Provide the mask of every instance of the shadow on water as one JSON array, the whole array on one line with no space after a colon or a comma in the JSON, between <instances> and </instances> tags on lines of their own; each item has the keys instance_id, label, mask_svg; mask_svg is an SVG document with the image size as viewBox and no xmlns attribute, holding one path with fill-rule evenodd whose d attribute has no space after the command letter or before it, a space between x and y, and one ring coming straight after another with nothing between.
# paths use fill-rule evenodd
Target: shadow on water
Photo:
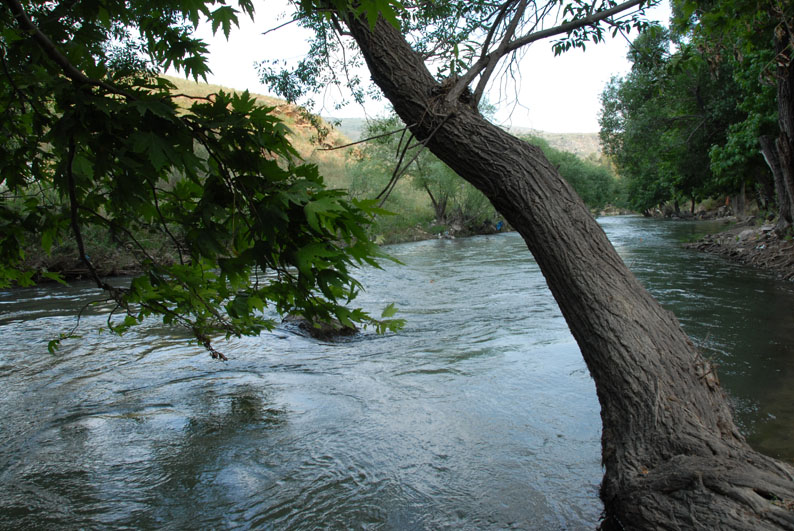
<instances>
[{"instance_id":1,"label":"shadow on water","mask_svg":"<svg viewBox=\"0 0 794 531\"><path fill-rule=\"evenodd\" d=\"M105 319L100 311L88 312L81 340L68 342L55 357L46 352L46 341L73 323L73 312L97 294L85 287L0 293L0 328L6 349L0 353L0 419L0 528L126 527L143 528L206 528L551 529L593 529L603 508L597 496L601 477L599 409L592 380L538 269L517 234L506 234L452 241L431 241L393 246L388 250L406 265L360 271L366 290L359 302L372 313L395 301L408 325L402 333L382 336L369 333L341 342L318 342L280 329L257 338L233 339L222 347L232 360L223 364L212 362L202 350L185 344L185 336L151 322L121 338L96 332ZM792 307L793 291L773 278L678 248L677 242L697 226L652 222L638 218L608 218L602 222L626 261L661 302L678 314L686 330L720 366L721 377L736 402L741 423L759 449L791 459L793 329L787 321L769 319Z\"/></svg>"}]
</instances>

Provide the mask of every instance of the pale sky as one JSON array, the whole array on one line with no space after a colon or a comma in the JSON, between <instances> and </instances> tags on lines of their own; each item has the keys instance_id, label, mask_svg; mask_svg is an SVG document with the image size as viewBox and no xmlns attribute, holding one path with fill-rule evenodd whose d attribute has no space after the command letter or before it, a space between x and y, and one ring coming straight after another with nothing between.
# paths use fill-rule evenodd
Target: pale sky
<instances>
[{"instance_id":1,"label":"pale sky","mask_svg":"<svg viewBox=\"0 0 794 531\"><path fill-rule=\"evenodd\" d=\"M602 43L588 46L586 51L573 50L554 58L551 48L551 41L541 41L533 44L521 60L519 92L517 102L511 87L499 102L499 86L494 87L488 96L490 101L497 104L496 122L506 126L527 127L549 132L597 132L601 92L612 75L625 75L631 67L625 58L629 43L620 36ZM233 28L228 42L221 32L213 38L208 23L199 27L198 33L209 45L211 75L207 77L210 83L258 93L269 94L268 88L260 83L254 64L263 59L298 60L308 51L306 32L293 24L266 35L261 33L285 21L277 17L286 12L284 0L270 0L258 3L255 23L247 19L241 20L241 28ZM346 98L330 89L326 95L315 98L318 104L324 104L324 108L316 108L312 111L324 116L349 117L379 116L385 113L385 102L369 102L365 109L356 104L350 104L340 110L334 108L335 103ZM669 3L665 0L663 5L653 9L648 17L666 22L669 17Z\"/></svg>"}]
</instances>

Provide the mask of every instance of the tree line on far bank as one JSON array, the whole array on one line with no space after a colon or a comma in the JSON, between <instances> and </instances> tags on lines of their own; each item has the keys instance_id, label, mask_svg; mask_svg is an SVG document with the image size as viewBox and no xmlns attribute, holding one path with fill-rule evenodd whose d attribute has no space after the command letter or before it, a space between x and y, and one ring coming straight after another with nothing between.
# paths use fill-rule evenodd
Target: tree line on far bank
<instances>
[{"instance_id":1,"label":"tree line on far bank","mask_svg":"<svg viewBox=\"0 0 794 531\"><path fill-rule=\"evenodd\" d=\"M627 55L633 66L627 76L613 78L603 92L600 136L605 154L612 160L625 183L628 203L634 210L647 211L668 202L694 213L696 204L706 198L733 198L735 211L742 212L745 196L755 198L761 210L778 219L777 228L782 234L792 223L791 201L794 190L791 135L794 128L792 100L791 37L785 5L773 2L765 7L737 0L717 3L683 1L673 3L673 17L669 28L650 28L635 38Z\"/></svg>"},{"instance_id":2,"label":"tree line on far bank","mask_svg":"<svg viewBox=\"0 0 794 531\"><path fill-rule=\"evenodd\" d=\"M379 241L388 242L409 239L416 229L434 234L448 233L466 235L493 231L502 218L484 195L429 151L420 149L419 144L406 130L404 125L395 114L369 121L362 136L370 140L349 154L345 175L339 181L347 187L352 198L361 199L379 199L385 209L397 215L382 215L374 222L373 231ZM603 157L590 156L584 159L572 153L552 147L547 140L537 136L526 135L519 138L539 147L592 211L599 211L609 206L628 208L625 190L609 162Z\"/></svg>"}]
</instances>

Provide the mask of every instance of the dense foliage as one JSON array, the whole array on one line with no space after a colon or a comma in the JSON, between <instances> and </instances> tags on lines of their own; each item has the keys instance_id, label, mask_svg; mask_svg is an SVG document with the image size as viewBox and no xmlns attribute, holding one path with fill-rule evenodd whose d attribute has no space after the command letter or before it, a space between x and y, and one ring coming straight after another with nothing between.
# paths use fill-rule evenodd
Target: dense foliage
<instances>
[{"instance_id":1,"label":"dense foliage","mask_svg":"<svg viewBox=\"0 0 794 531\"><path fill-rule=\"evenodd\" d=\"M223 357L211 344L212 336L252 334L273 326L275 313L297 312L312 320L338 319L342 324L369 323L381 330L399 325L399 321L374 319L362 311L346 308L361 286L350 274L358 264L374 264L380 253L368 239L365 228L378 210L372 202L348 200L342 191L326 190L316 167L302 163L287 139L287 128L248 94L219 93L198 99L175 95L171 83L156 75L170 65L195 78L206 74L206 46L191 35L201 19L228 34L240 15L253 15L251 0L229 5L215 0L159 3L102 1L54 2L4 0L0 9L0 106L4 141L0 146L0 286L25 285L42 276L64 281L52 272L30 270L24 263L26 249L40 244L45 250L63 239L74 239L87 273L116 305L107 322L111 330L120 332L153 314L165 322L183 325L216 357ZM83 235L87 230L104 233L118 248L137 257L142 273L124 287L100 278ZM144 242L154 232L171 241L174 261L153 255Z\"/></svg>"},{"instance_id":2,"label":"dense foliage","mask_svg":"<svg viewBox=\"0 0 794 531\"><path fill-rule=\"evenodd\" d=\"M745 118L737 108L738 93L729 64L710 65L701 53L690 44L679 43L677 51L670 54L670 35L666 30L656 29L642 34L634 40L629 58L632 62L632 71L623 79L614 78L602 94L601 137L605 153L613 159L626 183L629 201L634 208L643 211L670 201L691 200L692 204L709 196L737 193L741 185L739 177L720 177L712 168L709 156L712 146L725 145L728 126Z\"/></svg>"},{"instance_id":3,"label":"dense foliage","mask_svg":"<svg viewBox=\"0 0 794 531\"><path fill-rule=\"evenodd\" d=\"M791 113L790 89L783 89L790 81L794 43L789 30L794 13L790 5L777 2L765 3L737 0L726 2L675 1L671 29L646 31L634 40L629 56L633 66L627 77L613 79L602 94L601 138L606 152L614 161L627 183L630 201L636 209L646 210L668 201L691 200L693 208L696 200L738 194L741 199L747 189L755 191L762 208L771 209L776 202L782 218L790 216L785 207L789 200L793 167L775 172L792 152L790 135L783 136L784 128L778 118Z\"/></svg>"}]
</instances>

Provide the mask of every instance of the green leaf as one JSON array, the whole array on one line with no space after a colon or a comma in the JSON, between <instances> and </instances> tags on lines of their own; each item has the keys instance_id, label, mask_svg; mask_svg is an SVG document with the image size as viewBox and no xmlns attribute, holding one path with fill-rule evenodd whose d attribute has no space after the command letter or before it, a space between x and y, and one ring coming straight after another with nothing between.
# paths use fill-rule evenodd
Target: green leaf
<instances>
[{"instance_id":1,"label":"green leaf","mask_svg":"<svg viewBox=\"0 0 794 531\"><path fill-rule=\"evenodd\" d=\"M382 312L381 314L381 318L389 318L394 316L397 312L398 311L394 304L395 303L390 303Z\"/></svg>"},{"instance_id":2,"label":"green leaf","mask_svg":"<svg viewBox=\"0 0 794 531\"><path fill-rule=\"evenodd\" d=\"M66 286L68 284L60 273L47 271L40 272L40 277L47 279L57 282L62 285Z\"/></svg>"},{"instance_id":3,"label":"green leaf","mask_svg":"<svg viewBox=\"0 0 794 531\"><path fill-rule=\"evenodd\" d=\"M228 39L231 31L231 24L238 26L239 23L237 15L237 10L229 6L222 6L212 12L210 18L212 22L212 31L214 35L221 26L223 29L224 36Z\"/></svg>"}]
</instances>

